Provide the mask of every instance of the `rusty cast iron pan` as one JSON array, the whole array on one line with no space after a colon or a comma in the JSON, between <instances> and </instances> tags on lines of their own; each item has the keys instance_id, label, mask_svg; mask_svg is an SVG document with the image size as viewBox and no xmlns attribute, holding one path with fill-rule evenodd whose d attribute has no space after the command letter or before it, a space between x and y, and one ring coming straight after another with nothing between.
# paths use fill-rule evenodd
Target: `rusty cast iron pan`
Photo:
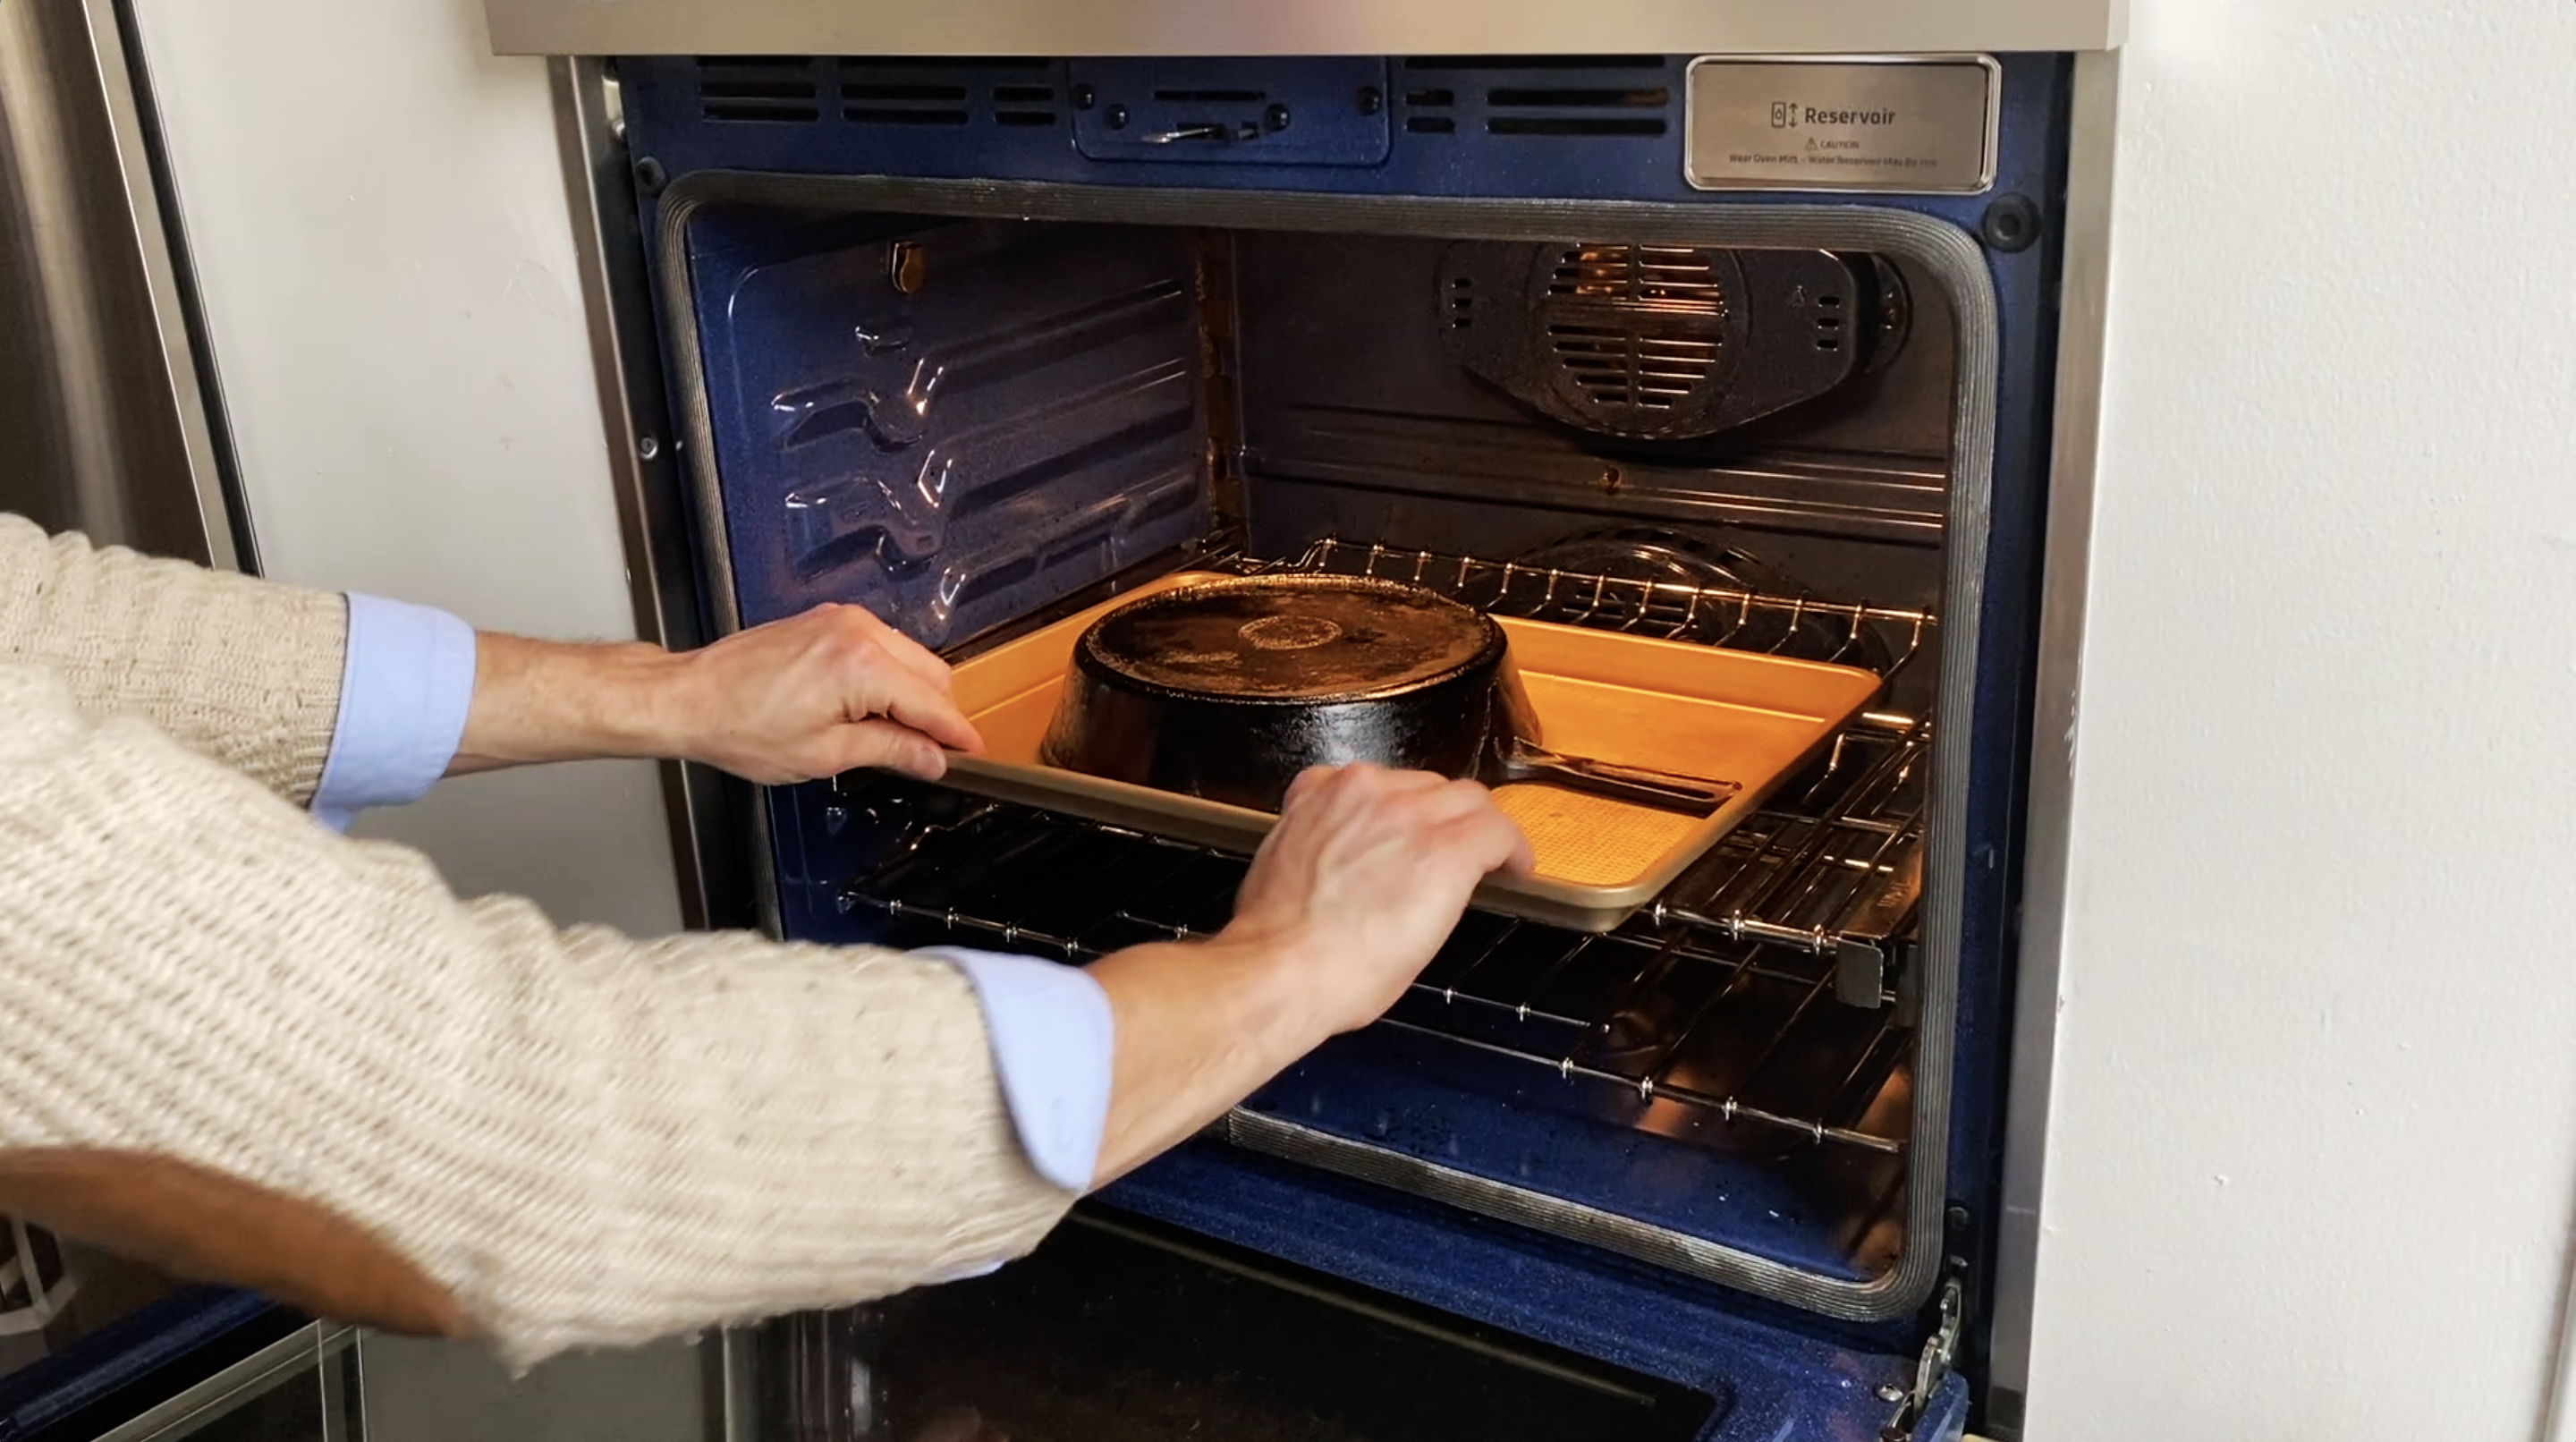
<instances>
[{"instance_id":1,"label":"rusty cast iron pan","mask_svg":"<svg viewBox=\"0 0 2576 1442\"><path fill-rule=\"evenodd\" d=\"M1500 625L1480 612L1417 586L1348 576L1292 575L1215 581L1158 593L1108 613L1083 633L1040 759L1063 769L1266 811L1277 811L1290 782L1307 767L1365 762L1499 784L1532 780L1656 808L1706 816L1741 789L1733 782L1609 764L1546 750Z\"/></svg>"}]
</instances>

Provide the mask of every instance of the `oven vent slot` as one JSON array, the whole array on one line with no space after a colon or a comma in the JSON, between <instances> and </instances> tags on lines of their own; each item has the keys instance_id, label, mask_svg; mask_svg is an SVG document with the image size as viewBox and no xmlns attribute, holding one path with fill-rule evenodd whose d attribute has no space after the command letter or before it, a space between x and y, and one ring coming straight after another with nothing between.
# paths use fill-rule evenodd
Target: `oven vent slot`
<instances>
[{"instance_id":1,"label":"oven vent slot","mask_svg":"<svg viewBox=\"0 0 2576 1442\"><path fill-rule=\"evenodd\" d=\"M822 113L811 61L803 58L722 57L699 59L697 92L702 116L715 121L803 124L818 121Z\"/></svg>"},{"instance_id":2,"label":"oven vent slot","mask_svg":"<svg viewBox=\"0 0 2576 1442\"><path fill-rule=\"evenodd\" d=\"M837 102L840 120L863 126L964 127L986 122L1002 128L1050 128L1062 123L1062 93L1052 61L868 58L823 62L833 73L818 81L815 61L803 58L710 57L699 59L697 93L702 117L718 121L808 124L824 120L826 108Z\"/></svg>"},{"instance_id":3,"label":"oven vent slot","mask_svg":"<svg viewBox=\"0 0 2576 1442\"><path fill-rule=\"evenodd\" d=\"M1464 125L1494 136L1650 139L1669 133L1674 92L1662 56L1591 56L1517 59L1504 64L1461 57L1419 57L1403 61L1402 88L1406 131L1416 134L1454 134Z\"/></svg>"},{"instance_id":4,"label":"oven vent slot","mask_svg":"<svg viewBox=\"0 0 2576 1442\"><path fill-rule=\"evenodd\" d=\"M944 58L883 57L839 60L839 95L844 120L865 126L964 127L986 120L1002 128L1050 128L1059 122L1059 89L1054 61L1043 59L990 59L963 61Z\"/></svg>"}]
</instances>

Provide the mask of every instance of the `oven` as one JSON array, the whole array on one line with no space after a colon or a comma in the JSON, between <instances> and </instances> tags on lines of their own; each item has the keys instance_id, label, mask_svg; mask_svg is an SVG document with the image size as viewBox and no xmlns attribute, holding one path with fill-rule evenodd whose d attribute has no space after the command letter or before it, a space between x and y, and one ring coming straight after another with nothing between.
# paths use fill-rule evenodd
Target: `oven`
<instances>
[{"instance_id":1,"label":"oven","mask_svg":"<svg viewBox=\"0 0 2576 1442\"><path fill-rule=\"evenodd\" d=\"M980 1280L728 1334L717 1351L729 1438L1128 1438L1936 1438L2017 1429L2026 1284L2009 1216L2030 1214L2032 1077L2015 1077L2015 992L2032 966L2017 937L2049 530L2070 159L2087 51L2117 38L2111 11L1965 6L1898 24L1662 24L1613 4L1599 32L1497 21L1494 34L1340 17L1375 44L1145 6L1090 12L1080 40L1046 17L977 4L865 26L801 5L602 7L490 0L496 44L552 53L581 220L639 616L678 646L828 601L860 602L964 667L1172 575L1326 573L1403 581L1520 621L1867 671L1875 688L1666 885L1579 911L1481 905L1386 1019L1310 1054L1204 1135L1088 1200L1033 1257ZM1220 927L1245 863L1226 837L973 774L936 787L866 773L764 792L675 766L669 808L694 919L829 943L966 944L1080 962L1122 946ZM1590 812L1549 843L1612 875L1661 836L1649 820ZM1631 757L1716 775L1724 755Z\"/></svg>"}]
</instances>

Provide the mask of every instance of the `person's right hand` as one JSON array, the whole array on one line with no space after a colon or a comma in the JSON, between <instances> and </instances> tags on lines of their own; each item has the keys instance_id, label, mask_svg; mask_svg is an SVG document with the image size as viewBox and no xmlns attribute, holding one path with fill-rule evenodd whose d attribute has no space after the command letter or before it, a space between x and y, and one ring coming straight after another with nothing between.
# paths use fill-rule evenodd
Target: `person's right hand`
<instances>
[{"instance_id":1,"label":"person's right hand","mask_svg":"<svg viewBox=\"0 0 2576 1442\"><path fill-rule=\"evenodd\" d=\"M1476 886L1498 868L1524 873L1534 862L1530 844L1483 786L1470 781L1358 765L1310 770L1296 780L1238 895L1234 917L1221 938L1272 946L1297 955L1308 990L1334 1032L1356 1030L1385 1013L1434 956L1460 919Z\"/></svg>"},{"instance_id":2,"label":"person's right hand","mask_svg":"<svg viewBox=\"0 0 2576 1442\"><path fill-rule=\"evenodd\" d=\"M1533 860L1529 843L1480 785L1364 766L1309 771L1297 779L1237 895L1234 918L1220 934L1204 941L1150 943L1109 954L1088 968L1112 1004L1115 1041L1113 1088L1094 1178L1097 1187L1195 1133L1330 1035L1366 1026L1389 1009L1447 940L1479 882L1499 868L1527 869Z\"/></svg>"}]
</instances>

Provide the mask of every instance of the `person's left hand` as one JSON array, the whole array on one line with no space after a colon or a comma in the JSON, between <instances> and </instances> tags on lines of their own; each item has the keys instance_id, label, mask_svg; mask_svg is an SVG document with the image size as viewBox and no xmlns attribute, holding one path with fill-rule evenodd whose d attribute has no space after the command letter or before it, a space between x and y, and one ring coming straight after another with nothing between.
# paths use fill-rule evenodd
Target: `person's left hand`
<instances>
[{"instance_id":1,"label":"person's left hand","mask_svg":"<svg viewBox=\"0 0 2576 1442\"><path fill-rule=\"evenodd\" d=\"M863 767L881 767L932 780L945 774L948 751L981 752L983 741L951 696L951 668L939 657L858 606L829 605L737 633L679 658L657 699L656 722L669 739L665 751L765 784L786 784Z\"/></svg>"}]
</instances>

